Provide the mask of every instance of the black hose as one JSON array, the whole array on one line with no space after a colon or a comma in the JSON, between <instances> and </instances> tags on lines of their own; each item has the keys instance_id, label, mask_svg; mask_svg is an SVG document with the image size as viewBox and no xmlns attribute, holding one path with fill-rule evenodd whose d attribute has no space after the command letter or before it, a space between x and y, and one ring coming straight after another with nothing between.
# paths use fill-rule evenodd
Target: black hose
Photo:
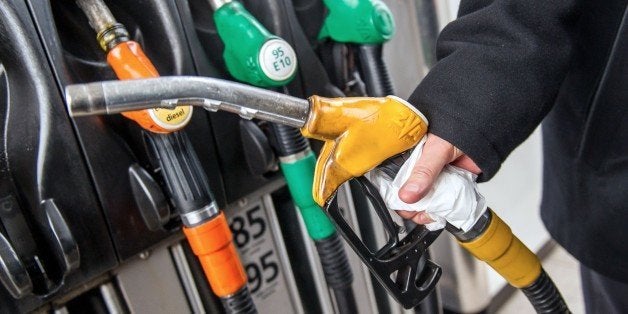
<instances>
[{"instance_id":1,"label":"black hose","mask_svg":"<svg viewBox=\"0 0 628 314\"><path fill-rule=\"evenodd\" d=\"M274 137L271 142L277 153L281 157L290 156L309 149L309 142L305 139L297 128L274 123L271 126L273 132L272 136Z\"/></svg>"},{"instance_id":2,"label":"black hose","mask_svg":"<svg viewBox=\"0 0 628 314\"><path fill-rule=\"evenodd\" d=\"M223 298L221 298L221 302L227 314L253 314L257 312L248 288L245 286L234 294Z\"/></svg>"},{"instance_id":3,"label":"black hose","mask_svg":"<svg viewBox=\"0 0 628 314\"><path fill-rule=\"evenodd\" d=\"M381 97L389 95L394 95L394 89L385 63L383 60L383 46L381 45L360 45L356 46L358 51L357 55L359 59L360 74L366 86L367 95L373 97Z\"/></svg>"},{"instance_id":4,"label":"black hose","mask_svg":"<svg viewBox=\"0 0 628 314\"><path fill-rule=\"evenodd\" d=\"M528 287L521 289L535 309L537 313L571 313L566 304L562 296L551 279L544 270L542 270L540 276L535 280L533 284Z\"/></svg>"},{"instance_id":5,"label":"black hose","mask_svg":"<svg viewBox=\"0 0 628 314\"><path fill-rule=\"evenodd\" d=\"M357 305L352 288L353 277L351 269L341 240L337 233L333 233L332 235L324 239L315 241L316 248L321 261L324 274L327 284L333 291L339 313L357 313Z\"/></svg>"}]
</instances>

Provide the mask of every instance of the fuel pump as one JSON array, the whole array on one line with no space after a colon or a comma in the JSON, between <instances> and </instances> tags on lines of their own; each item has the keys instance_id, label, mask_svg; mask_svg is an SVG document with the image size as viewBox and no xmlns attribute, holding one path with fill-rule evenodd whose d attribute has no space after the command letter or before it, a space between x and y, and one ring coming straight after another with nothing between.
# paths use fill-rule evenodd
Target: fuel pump
<instances>
[{"instance_id":1,"label":"fuel pump","mask_svg":"<svg viewBox=\"0 0 628 314\"><path fill-rule=\"evenodd\" d=\"M236 113L246 118L258 118L300 128L304 136L324 140L325 146L317 162L313 195L318 205L323 205L343 236L375 276L405 308L415 307L436 286L441 270L437 265L427 260L426 267L419 268L418 260L441 231L431 232L422 226L418 226L401 238L406 229L394 223L376 188L362 175L389 159L381 166L384 172L394 176L404 155L427 133L427 119L408 103L394 96L375 98L325 98L313 96L305 100L244 85L215 79L191 77L170 77L123 82L112 81L70 86L66 87L66 99L71 115L76 116L117 112L158 107L173 108L180 101L210 110L223 110ZM467 250L493 268L512 285L521 289L539 313L569 313L567 306L552 281L543 270L538 257L513 235L509 227L490 210L486 210L468 231L462 231L450 226L445 228L456 237ZM355 177L364 189L390 237L386 245L375 251L368 249L348 224L338 209L333 206L335 191L343 183Z\"/></svg>"},{"instance_id":2,"label":"fuel pump","mask_svg":"<svg viewBox=\"0 0 628 314\"><path fill-rule=\"evenodd\" d=\"M154 109L124 112L124 116L134 121L146 130L144 137L148 149L152 154L154 166L160 169L164 179L168 194L178 211L184 226L183 231L192 249L199 259L213 292L220 297L226 311L230 313L252 313L256 312L246 284L246 276L232 240L232 235L225 217L218 207L209 188L209 184L196 154L186 134L181 130L188 122L192 113L192 107L183 105L170 110ZM92 28L97 32L97 38L101 47L107 54L107 61L120 80L159 77L158 72L143 52L139 44L130 40L128 33L123 25L117 22L105 4L100 0L77 0L77 3L86 15Z\"/></svg>"},{"instance_id":3,"label":"fuel pump","mask_svg":"<svg viewBox=\"0 0 628 314\"><path fill-rule=\"evenodd\" d=\"M270 128L274 139L274 147L291 195L302 217L310 237L315 243L327 284L333 291L338 308L341 313L353 313L358 310L351 285L353 278L343 245L333 225L322 210L314 201L311 194L315 162L315 157L306 139L300 134L298 129L285 125L272 123ZM260 87L281 87L291 81L297 72L297 57L295 51L285 40L273 35L266 29L237 1L224 0L222 1L210 1L214 14L214 20L218 33L225 47L223 55L228 72L238 80Z\"/></svg>"},{"instance_id":4,"label":"fuel pump","mask_svg":"<svg viewBox=\"0 0 628 314\"><path fill-rule=\"evenodd\" d=\"M393 87L385 64L382 57L383 44L393 36L395 31L395 25L393 16L388 7L380 0L363 0L353 1L343 0L339 1L323 0L328 11L317 39L324 41L329 41L323 48L323 57L329 71L335 79L337 85L349 95L366 95L376 97L381 97L394 94Z\"/></svg>"}]
</instances>

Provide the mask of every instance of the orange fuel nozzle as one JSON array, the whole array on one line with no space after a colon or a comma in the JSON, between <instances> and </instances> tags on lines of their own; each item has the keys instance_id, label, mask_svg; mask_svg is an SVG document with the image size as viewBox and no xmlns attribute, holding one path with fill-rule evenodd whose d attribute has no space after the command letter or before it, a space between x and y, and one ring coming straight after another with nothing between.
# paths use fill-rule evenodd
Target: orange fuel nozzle
<instances>
[{"instance_id":1,"label":"orange fuel nozzle","mask_svg":"<svg viewBox=\"0 0 628 314\"><path fill-rule=\"evenodd\" d=\"M157 77L160 76L151 62L146 56L138 43L131 41L126 41L118 44L107 52L107 61L120 80ZM180 106L174 109L163 109L157 108L138 111L133 111L121 113L126 117L136 122L143 128L152 132L161 133L168 133L176 131L184 127L189 121L192 115L193 110L191 106Z\"/></svg>"}]
</instances>

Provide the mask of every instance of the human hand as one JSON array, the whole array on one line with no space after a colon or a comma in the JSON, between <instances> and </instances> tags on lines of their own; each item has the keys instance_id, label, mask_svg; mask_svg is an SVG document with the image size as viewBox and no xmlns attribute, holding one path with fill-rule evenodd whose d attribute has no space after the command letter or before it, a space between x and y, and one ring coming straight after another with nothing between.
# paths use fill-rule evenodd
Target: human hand
<instances>
[{"instance_id":1,"label":"human hand","mask_svg":"<svg viewBox=\"0 0 628 314\"><path fill-rule=\"evenodd\" d=\"M448 164L467 170L475 174L481 173L481 169L476 165L474 161L457 148L450 143L434 134L428 133L426 141L424 145L422 154L414 166L411 175L401 188L398 193L399 198L404 202L409 204L418 202L421 199L429 192L432 187L434 182L444 167ZM396 212L403 218L411 220L418 224L425 224L433 222L424 211L417 212L400 210Z\"/></svg>"}]
</instances>

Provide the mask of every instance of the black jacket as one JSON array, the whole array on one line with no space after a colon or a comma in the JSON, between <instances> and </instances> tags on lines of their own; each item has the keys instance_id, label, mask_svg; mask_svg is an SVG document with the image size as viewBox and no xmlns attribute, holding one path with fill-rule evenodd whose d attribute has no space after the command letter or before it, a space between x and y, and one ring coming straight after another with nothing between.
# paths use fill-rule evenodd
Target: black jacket
<instances>
[{"instance_id":1,"label":"black jacket","mask_svg":"<svg viewBox=\"0 0 628 314\"><path fill-rule=\"evenodd\" d=\"M449 141L469 155L483 171L480 180L490 179L513 149L527 138L543 119L544 183L541 215L551 235L574 256L587 266L614 279L628 282L628 23L627 0L555 0L549 1L515 0L472 1L462 0L458 19L447 26L438 38L437 51L439 61L417 88L409 100L429 118L431 132Z\"/></svg>"}]
</instances>

